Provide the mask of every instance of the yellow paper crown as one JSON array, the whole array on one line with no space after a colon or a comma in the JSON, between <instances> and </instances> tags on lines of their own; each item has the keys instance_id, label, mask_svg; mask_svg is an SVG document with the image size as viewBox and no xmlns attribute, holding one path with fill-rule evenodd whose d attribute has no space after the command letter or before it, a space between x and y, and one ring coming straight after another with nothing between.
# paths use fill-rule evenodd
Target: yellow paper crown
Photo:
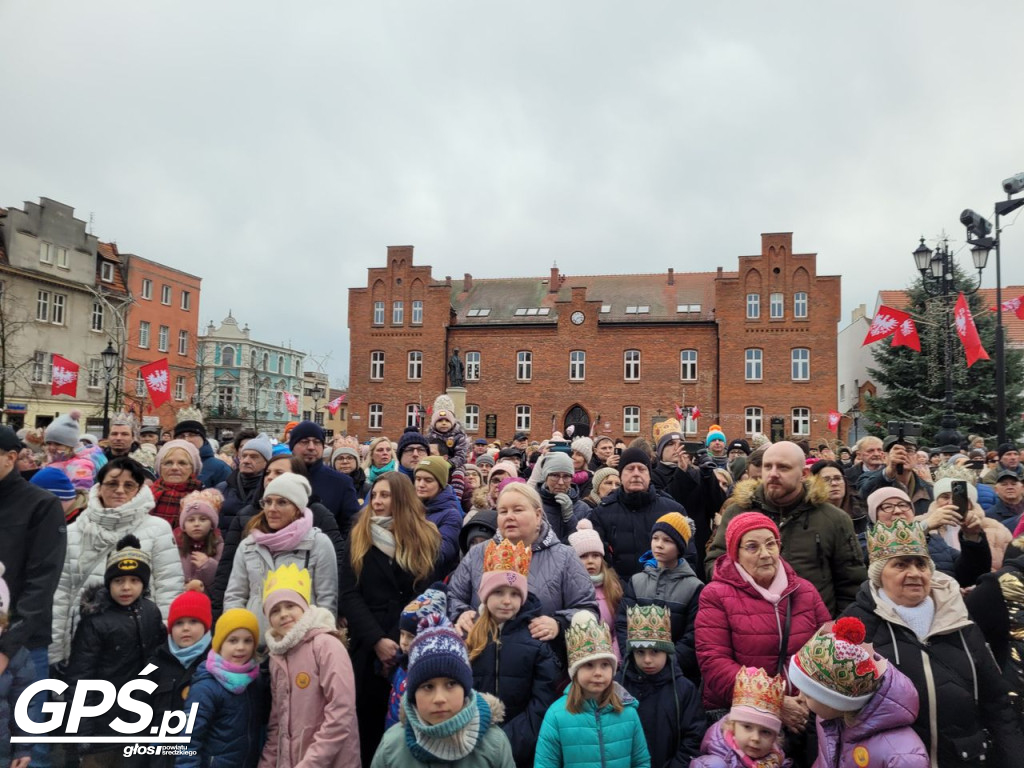
<instances>
[{"instance_id":1,"label":"yellow paper crown","mask_svg":"<svg viewBox=\"0 0 1024 768\"><path fill-rule=\"evenodd\" d=\"M674 418L668 418L654 425L653 430L653 437L656 445L665 434L674 433L681 433L682 429L679 421Z\"/></svg>"},{"instance_id":2,"label":"yellow paper crown","mask_svg":"<svg viewBox=\"0 0 1024 768\"><path fill-rule=\"evenodd\" d=\"M532 557L532 551L521 542L514 545L507 539L503 539L499 545L490 540L485 548L483 566L484 573L499 571L505 571L517 573L528 578L530 564Z\"/></svg>"},{"instance_id":3,"label":"yellow paper crown","mask_svg":"<svg viewBox=\"0 0 1024 768\"><path fill-rule=\"evenodd\" d=\"M308 605L311 601L311 581L309 572L305 569L300 569L293 563L278 568L268 574L264 582L263 595L264 603L272 592L283 590L290 590L300 595Z\"/></svg>"},{"instance_id":4,"label":"yellow paper crown","mask_svg":"<svg viewBox=\"0 0 1024 768\"><path fill-rule=\"evenodd\" d=\"M744 706L753 708L763 712L767 712L777 717L781 716L782 707L785 689L785 684L781 676L768 676L763 668L741 667L735 678L732 707Z\"/></svg>"}]
</instances>

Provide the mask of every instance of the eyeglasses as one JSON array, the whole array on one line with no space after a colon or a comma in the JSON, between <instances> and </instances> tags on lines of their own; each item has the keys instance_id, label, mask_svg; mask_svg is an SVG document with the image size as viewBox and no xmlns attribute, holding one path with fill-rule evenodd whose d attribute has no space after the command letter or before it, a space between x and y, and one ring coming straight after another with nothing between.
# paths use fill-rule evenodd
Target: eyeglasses
<instances>
[{"instance_id":1,"label":"eyeglasses","mask_svg":"<svg viewBox=\"0 0 1024 768\"><path fill-rule=\"evenodd\" d=\"M772 539L759 544L754 542L751 542L740 547L741 550L750 555L757 555L762 549L770 554L779 552L780 544L778 540Z\"/></svg>"},{"instance_id":2,"label":"eyeglasses","mask_svg":"<svg viewBox=\"0 0 1024 768\"><path fill-rule=\"evenodd\" d=\"M831 484L840 484L844 482L844 476L838 475L836 476L818 476L825 482Z\"/></svg>"},{"instance_id":3,"label":"eyeglasses","mask_svg":"<svg viewBox=\"0 0 1024 768\"><path fill-rule=\"evenodd\" d=\"M909 512L913 511L913 506L908 502L900 500L902 501L891 502L880 504L877 508L878 511L890 514L894 513L898 511L903 512Z\"/></svg>"},{"instance_id":4,"label":"eyeglasses","mask_svg":"<svg viewBox=\"0 0 1024 768\"><path fill-rule=\"evenodd\" d=\"M133 493L140 488L139 484L132 481L126 481L122 483L119 483L115 481L105 481L100 484L105 489L112 492L119 490L120 489L127 493Z\"/></svg>"}]
</instances>

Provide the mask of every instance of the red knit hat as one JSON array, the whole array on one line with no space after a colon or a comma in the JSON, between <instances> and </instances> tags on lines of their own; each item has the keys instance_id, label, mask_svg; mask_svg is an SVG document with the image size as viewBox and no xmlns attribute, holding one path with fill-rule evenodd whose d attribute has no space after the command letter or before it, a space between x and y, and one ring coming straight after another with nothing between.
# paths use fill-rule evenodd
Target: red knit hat
<instances>
[{"instance_id":1,"label":"red knit hat","mask_svg":"<svg viewBox=\"0 0 1024 768\"><path fill-rule=\"evenodd\" d=\"M738 560L738 553L740 542L744 534L757 529L768 529L774 532L776 539L780 539L780 534L777 525L767 516L759 512L747 512L738 515L728 522L726 533L726 549L729 556L734 562Z\"/></svg>"},{"instance_id":2,"label":"red knit hat","mask_svg":"<svg viewBox=\"0 0 1024 768\"><path fill-rule=\"evenodd\" d=\"M192 618L201 622L207 632L212 627L212 611L210 599L203 593L192 590L188 590L181 594L171 603L168 618L168 626L172 628L178 620L185 618Z\"/></svg>"}]
</instances>

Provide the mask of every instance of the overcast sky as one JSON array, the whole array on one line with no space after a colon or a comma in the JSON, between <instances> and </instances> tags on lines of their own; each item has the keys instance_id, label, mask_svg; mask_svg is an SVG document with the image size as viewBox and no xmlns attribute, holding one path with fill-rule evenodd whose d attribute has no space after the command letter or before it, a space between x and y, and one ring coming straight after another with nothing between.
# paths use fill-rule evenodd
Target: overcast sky
<instances>
[{"instance_id":1,"label":"overcast sky","mask_svg":"<svg viewBox=\"0 0 1024 768\"><path fill-rule=\"evenodd\" d=\"M1024 3L1014 0L973 5L945 0L843 4L816 2L441 2L430 0L347 2L1 0L0 207L46 196L73 206L102 240L203 277L200 326L233 312L259 339L307 350L338 383L348 374L347 288L366 285L366 267L383 265L386 245L413 244L417 263L432 264L435 277L545 275L554 260L565 274L735 269L737 255L759 253L761 232L793 231L795 251L819 253L818 271L843 274L843 326L853 306L873 303L878 289L905 287L914 276L911 254L921 234L934 241L945 230L958 250L965 239L957 217L966 206L990 213L1005 177L1024 170L1024 72L1021 68ZM1004 231L1003 284L1024 284L1024 223Z\"/></svg>"}]
</instances>

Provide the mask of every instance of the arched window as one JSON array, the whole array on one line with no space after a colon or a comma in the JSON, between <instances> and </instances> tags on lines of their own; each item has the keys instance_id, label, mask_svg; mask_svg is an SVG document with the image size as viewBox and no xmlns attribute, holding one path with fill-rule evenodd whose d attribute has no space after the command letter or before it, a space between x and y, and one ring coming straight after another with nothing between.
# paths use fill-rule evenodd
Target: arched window
<instances>
[{"instance_id":1,"label":"arched window","mask_svg":"<svg viewBox=\"0 0 1024 768\"><path fill-rule=\"evenodd\" d=\"M222 349L221 354L221 365L224 367L233 367L235 363L235 351L233 347L227 346Z\"/></svg>"}]
</instances>

